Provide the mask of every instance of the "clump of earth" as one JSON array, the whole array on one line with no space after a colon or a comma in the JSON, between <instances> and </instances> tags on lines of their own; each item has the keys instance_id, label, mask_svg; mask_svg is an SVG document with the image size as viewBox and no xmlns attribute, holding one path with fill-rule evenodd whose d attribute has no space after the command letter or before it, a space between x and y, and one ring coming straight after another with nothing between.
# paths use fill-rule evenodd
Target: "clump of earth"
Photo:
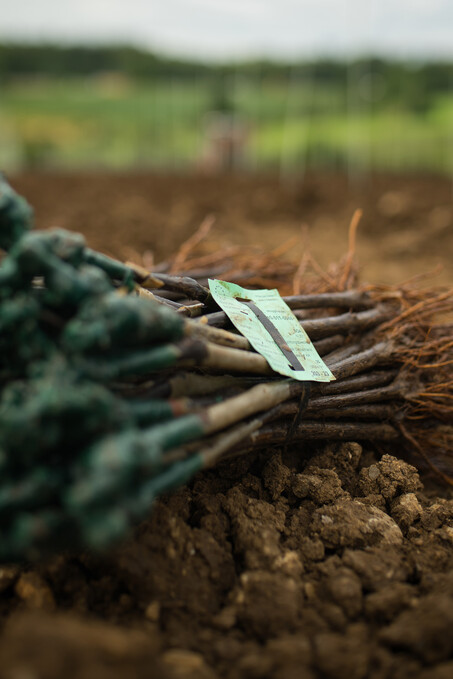
<instances>
[{"instance_id":1,"label":"clump of earth","mask_svg":"<svg viewBox=\"0 0 453 679\"><path fill-rule=\"evenodd\" d=\"M0 641L0 676L11 679L152 677L183 679L325 679L448 679L453 676L453 503L450 490L423 484L415 467L389 454L378 455L354 442L326 446L294 446L233 459L198 475L191 484L161 499L129 540L107 555L65 554L43 563L19 567L3 565L0 570L0 595L3 630Z\"/></svg>"}]
</instances>

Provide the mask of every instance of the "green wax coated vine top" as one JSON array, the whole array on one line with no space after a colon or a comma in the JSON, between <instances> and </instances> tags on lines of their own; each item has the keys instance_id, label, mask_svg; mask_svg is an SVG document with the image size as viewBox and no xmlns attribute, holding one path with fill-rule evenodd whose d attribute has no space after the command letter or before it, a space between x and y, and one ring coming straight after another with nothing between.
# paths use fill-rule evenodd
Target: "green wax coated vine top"
<instances>
[{"instance_id":1,"label":"green wax coated vine top","mask_svg":"<svg viewBox=\"0 0 453 679\"><path fill-rule=\"evenodd\" d=\"M116 503L112 503L112 497L110 497L110 509L108 514L105 510L105 506L85 507L74 521L74 533L79 539L82 544L97 550L105 548L124 536L136 522L144 518L158 497L162 494L186 482L198 471L203 467L203 461L197 453L189 458L166 468L150 478L145 476L140 483L136 483L118 502L119 495L116 489L115 496ZM14 547L15 534L12 541Z\"/></svg>"},{"instance_id":2,"label":"green wax coated vine top","mask_svg":"<svg viewBox=\"0 0 453 679\"><path fill-rule=\"evenodd\" d=\"M150 348L146 350L137 350L132 353L126 353L100 358L96 360L92 358L85 359L77 357L76 364L80 373L91 379L107 382L130 376L138 376L171 367L183 356L177 344L169 344Z\"/></svg>"},{"instance_id":3,"label":"green wax coated vine top","mask_svg":"<svg viewBox=\"0 0 453 679\"><path fill-rule=\"evenodd\" d=\"M8 250L31 228L33 212L28 203L11 188L0 174L0 248L4 250Z\"/></svg>"},{"instance_id":4,"label":"green wax coated vine top","mask_svg":"<svg viewBox=\"0 0 453 679\"><path fill-rule=\"evenodd\" d=\"M67 465L72 456L96 436L133 424L132 412L124 403L100 384L79 381L47 375L37 380L13 383L4 391L0 406L0 446L7 452L6 469L12 471L41 463L56 466ZM63 364L63 369L70 374L69 368Z\"/></svg>"},{"instance_id":5,"label":"green wax coated vine top","mask_svg":"<svg viewBox=\"0 0 453 679\"><path fill-rule=\"evenodd\" d=\"M12 254L23 252L21 256L21 268L24 269L27 264L27 254L30 259L30 264L32 269L38 262L45 272L50 263L48 259L49 256L55 257L62 261L76 268L80 267L85 262L84 255L86 247L85 239L83 235L60 228L54 228L44 231L33 231L20 239L12 250Z\"/></svg>"},{"instance_id":6,"label":"green wax coated vine top","mask_svg":"<svg viewBox=\"0 0 453 679\"><path fill-rule=\"evenodd\" d=\"M139 401L126 398L130 381L112 385L112 379L162 371L185 357L193 359L194 341L185 349L183 317L153 300L132 295L138 273L126 265L86 248L84 237L64 230L31 231L31 209L0 177L0 246L8 251L0 265L0 560L20 560L34 558L59 549L102 548L121 538L139 520L145 517L157 495L190 478L203 464L199 456L169 458L165 451L202 437L205 430L203 417L194 413L183 415L184 405L144 397Z\"/></svg>"},{"instance_id":7,"label":"green wax coated vine top","mask_svg":"<svg viewBox=\"0 0 453 679\"><path fill-rule=\"evenodd\" d=\"M111 279L120 281L131 291L134 289L134 273L132 269L126 265L103 254L99 253L87 248L84 252L84 261L88 264L95 266L103 270Z\"/></svg>"},{"instance_id":8,"label":"green wax coated vine top","mask_svg":"<svg viewBox=\"0 0 453 679\"><path fill-rule=\"evenodd\" d=\"M162 456L163 451L201 437L204 431L202 419L195 415L187 416L158 425L142 432L135 430L126 431L104 438L86 450L80 461L76 473L77 481L69 492L69 504L74 509L93 504L105 504L107 497L129 485L137 474L144 474L146 479L158 472L163 465Z\"/></svg>"},{"instance_id":9,"label":"green wax coated vine top","mask_svg":"<svg viewBox=\"0 0 453 679\"><path fill-rule=\"evenodd\" d=\"M172 340L182 338L184 326L183 318L165 307L143 298L131 296L123 296L113 293L84 304L75 318L68 323L63 333L63 342L68 351L79 352L97 353L112 349L118 350L129 347L146 346L164 339Z\"/></svg>"},{"instance_id":10,"label":"green wax coated vine top","mask_svg":"<svg viewBox=\"0 0 453 679\"><path fill-rule=\"evenodd\" d=\"M26 234L12 247L8 256L2 264L2 270L6 265L10 278L9 282L4 276L4 283L13 289L29 289L34 279L38 277L43 278L44 290L44 303L56 305L77 305L87 298L103 294L113 289L112 284L104 272L99 269L85 265L80 255L81 242L76 238L66 237L66 233L60 230L52 232L31 232Z\"/></svg>"},{"instance_id":11,"label":"green wax coated vine top","mask_svg":"<svg viewBox=\"0 0 453 679\"><path fill-rule=\"evenodd\" d=\"M4 300L0 305L0 370L12 374L18 373L23 375L27 365L32 361L40 360L48 356L53 348L53 344L43 331L38 322L41 310L38 300L33 298L30 294L20 293L12 298Z\"/></svg>"}]
</instances>

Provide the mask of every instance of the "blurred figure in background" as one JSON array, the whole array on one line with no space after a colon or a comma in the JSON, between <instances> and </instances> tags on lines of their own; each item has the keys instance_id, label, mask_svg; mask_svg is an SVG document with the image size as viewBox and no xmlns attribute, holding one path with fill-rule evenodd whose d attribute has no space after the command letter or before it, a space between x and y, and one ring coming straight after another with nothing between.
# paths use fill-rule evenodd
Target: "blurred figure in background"
<instances>
[{"instance_id":1,"label":"blurred figure in background","mask_svg":"<svg viewBox=\"0 0 453 679\"><path fill-rule=\"evenodd\" d=\"M246 156L246 149L249 136L248 126L238 113L235 107L228 80L224 75L216 81L213 94L212 109L206 115L204 121L204 138L201 169L209 173L220 173L236 171L244 167Z\"/></svg>"}]
</instances>

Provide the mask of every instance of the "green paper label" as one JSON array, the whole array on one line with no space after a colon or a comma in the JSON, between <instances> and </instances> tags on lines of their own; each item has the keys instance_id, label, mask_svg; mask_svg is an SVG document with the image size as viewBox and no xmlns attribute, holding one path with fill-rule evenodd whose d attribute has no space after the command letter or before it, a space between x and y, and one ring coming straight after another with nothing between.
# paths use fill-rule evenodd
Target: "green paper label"
<instances>
[{"instance_id":1,"label":"green paper label","mask_svg":"<svg viewBox=\"0 0 453 679\"><path fill-rule=\"evenodd\" d=\"M256 351L264 357L274 371L301 381L329 382L336 379L322 360L302 326L276 290L246 290L235 284L217 280L209 280L209 286L212 297L227 315L235 326L249 341Z\"/></svg>"}]
</instances>

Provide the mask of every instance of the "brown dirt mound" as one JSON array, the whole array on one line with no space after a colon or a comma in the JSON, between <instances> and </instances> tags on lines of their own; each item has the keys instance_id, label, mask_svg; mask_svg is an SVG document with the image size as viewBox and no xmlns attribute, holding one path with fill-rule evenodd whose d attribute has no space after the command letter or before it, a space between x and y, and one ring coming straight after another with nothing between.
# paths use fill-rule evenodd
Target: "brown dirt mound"
<instances>
[{"instance_id":1,"label":"brown dirt mound","mask_svg":"<svg viewBox=\"0 0 453 679\"><path fill-rule=\"evenodd\" d=\"M451 676L453 649L453 499L432 497L422 486L416 469L388 454L380 459L353 443L261 454L222 464L220 468L200 474L191 485L158 502L149 520L139 527L134 538L104 559L86 555L61 556L46 565L19 570L5 567L0 571L4 631L0 645L1 677L118 677L125 676L212 679L216 677L370 679L398 678L445 679Z\"/></svg>"}]
</instances>

